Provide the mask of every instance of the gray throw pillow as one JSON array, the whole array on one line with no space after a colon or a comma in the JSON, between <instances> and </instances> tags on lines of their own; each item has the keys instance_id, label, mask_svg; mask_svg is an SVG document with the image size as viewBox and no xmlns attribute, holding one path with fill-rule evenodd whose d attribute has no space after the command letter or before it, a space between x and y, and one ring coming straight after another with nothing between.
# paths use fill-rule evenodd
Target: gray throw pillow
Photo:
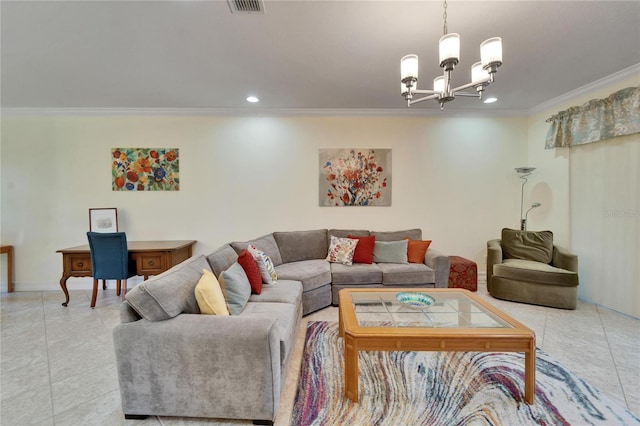
<instances>
[{"instance_id":1,"label":"gray throw pillow","mask_svg":"<svg viewBox=\"0 0 640 426\"><path fill-rule=\"evenodd\" d=\"M373 256L373 262L378 263L408 263L407 252L408 240L403 240L401 241L391 241L387 242L383 241L375 241Z\"/></svg>"},{"instance_id":2,"label":"gray throw pillow","mask_svg":"<svg viewBox=\"0 0 640 426\"><path fill-rule=\"evenodd\" d=\"M552 231L524 231L505 228L502 230L501 243L505 259L518 259L534 261L549 264L552 262L553 248L553 235Z\"/></svg>"},{"instance_id":3,"label":"gray throw pillow","mask_svg":"<svg viewBox=\"0 0 640 426\"><path fill-rule=\"evenodd\" d=\"M231 315L239 315L244 309L251 295L251 287L247 276L244 270L240 264L236 262L227 269L221 273L221 285L223 285L227 304Z\"/></svg>"}]
</instances>

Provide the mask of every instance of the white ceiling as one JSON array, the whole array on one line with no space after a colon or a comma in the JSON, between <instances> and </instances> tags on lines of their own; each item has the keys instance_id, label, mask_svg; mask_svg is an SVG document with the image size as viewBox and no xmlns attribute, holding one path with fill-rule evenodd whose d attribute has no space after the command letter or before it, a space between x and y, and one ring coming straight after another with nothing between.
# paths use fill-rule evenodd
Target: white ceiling
<instances>
[{"instance_id":1,"label":"white ceiling","mask_svg":"<svg viewBox=\"0 0 640 426\"><path fill-rule=\"evenodd\" d=\"M404 54L415 53L420 57L420 86L425 89L440 72L437 62L437 44L443 29L441 1L327 1L315 0L281 1L265 0L265 14L231 14L227 1L0 1L1 24L1 107L6 108L113 108L136 109L174 108L225 110L271 109L275 110L304 109L406 110L406 103L400 95L399 60ZM461 35L461 60L453 75L455 86L469 82L470 65L479 60L479 43L492 36L503 37L503 63L486 94L496 95L500 101L489 106L474 99L460 98L447 105L447 111L527 111L546 101L640 63L640 1L448 1L448 29ZM412 106L411 110L439 109L435 100ZM250 93L260 97L260 104L249 104L244 100Z\"/></svg>"}]
</instances>

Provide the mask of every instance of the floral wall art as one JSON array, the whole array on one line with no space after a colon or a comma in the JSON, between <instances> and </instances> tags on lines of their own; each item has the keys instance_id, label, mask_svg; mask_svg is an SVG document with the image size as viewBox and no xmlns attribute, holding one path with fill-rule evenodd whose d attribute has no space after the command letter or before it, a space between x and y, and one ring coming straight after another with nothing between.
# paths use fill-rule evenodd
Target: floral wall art
<instances>
[{"instance_id":1,"label":"floral wall art","mask_svg":"<svg viewBox=\"0 0 640 426\"><path fill-rule=\"evenodd\" d=\"M179 175L179 148L112 148L112 191L178 191L180 186Z\"/></svg>"},{"instance_id":2,"label":"floral wall art","mask_svg":"<svg viewBox=\"0 0 640 426\"><path fill-rule=\"evenodd\" d=\"M391 149L319 149L319 206L391 206Z\"/></svg>"}]
</instances>

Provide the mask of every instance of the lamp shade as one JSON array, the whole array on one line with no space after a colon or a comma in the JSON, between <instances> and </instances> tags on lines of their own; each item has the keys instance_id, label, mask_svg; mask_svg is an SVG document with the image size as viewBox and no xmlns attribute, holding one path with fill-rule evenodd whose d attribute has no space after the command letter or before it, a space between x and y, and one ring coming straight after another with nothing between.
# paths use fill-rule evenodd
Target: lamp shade
<instances>
[{"instance_id":1,"label":"lamp shade","mask_svg":"<svg viewBox=\"0 0 640 426\"><path fill-rule=\"evenodd\" d=\"M458 62L460 54L460 39L459 34L455 33L450 33L441 37L439 41L439 58L441 66L444 62L451 61Z\"/></svg>"},{"instance_id":2,"label":"lamp shade","mask_svg":"<svg viewBox=\"0 0 640 426\"><path fill-rule=\"evenodd\" d=\"M410 54L405 56L401 59L401 82L408 78L417 80L418 76L418 56L414 54Z\"/></svg>"},{"instance_id":3,"label":"lamp shade","mask_svg":"<svg viewBox=\"0 0 640 426\"><path fill-rule=\"evenodd\" d=\"M445 88L445 81L444 76L440 76L436 78L435 77L433 84L433 90L440 93L444 92Z\"/></svg>"},{"instance_id":4,"label":"lamp shade","mask_svg":"<svg viewBox=\"0 0 640 426\"><path fill-rule=\"evenodd\" d=\"M484 69L483 70L482 62L477 62L472 65L471 72L471 79L472 83L476 83L483 80L487 79L489 77L489 73Z\"/></svg>"},{"instance_id":5,"label":"lamp shade","mask_svg":"<svg viewBox=\"0 0 640 426\"><path fill-rule=\"evenodd\" d=\"M483 68L493 64L502 64L502 41L500 37L494 37L484 41L480 46L481 52L481 61Z\"/></svg>"}]
</instances>

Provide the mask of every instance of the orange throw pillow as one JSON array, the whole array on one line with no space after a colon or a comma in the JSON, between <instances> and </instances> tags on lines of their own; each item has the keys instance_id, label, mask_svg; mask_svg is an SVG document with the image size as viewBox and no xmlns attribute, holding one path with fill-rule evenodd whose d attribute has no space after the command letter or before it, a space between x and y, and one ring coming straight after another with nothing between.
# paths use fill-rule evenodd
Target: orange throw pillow
<instances>
[{"instance_id":1,"label":"orange throw pillow","mask_svg":"<svg viewBox=\"0 0 640 426\"><path fill-rule=\"evenodd\" d=\"M406 240L408 240L407 257L409 263L424 263L425 256L429 246L432 241L430 240L410 240L407 236Z\"/></svg>"},{"instance_id":2,"label":"orange throw pillow","mask_svg":"<svg viewBox=\"0 0 640 426\"><path fill-rule=\"evenodd\" d=\"M373 263L373 254L375 243L375 236L358 236L348 235L347 238L352 239L357 239L358 241L353 257L353 263L364 263L369 264Z\"/></svg>"}]
</instances>

